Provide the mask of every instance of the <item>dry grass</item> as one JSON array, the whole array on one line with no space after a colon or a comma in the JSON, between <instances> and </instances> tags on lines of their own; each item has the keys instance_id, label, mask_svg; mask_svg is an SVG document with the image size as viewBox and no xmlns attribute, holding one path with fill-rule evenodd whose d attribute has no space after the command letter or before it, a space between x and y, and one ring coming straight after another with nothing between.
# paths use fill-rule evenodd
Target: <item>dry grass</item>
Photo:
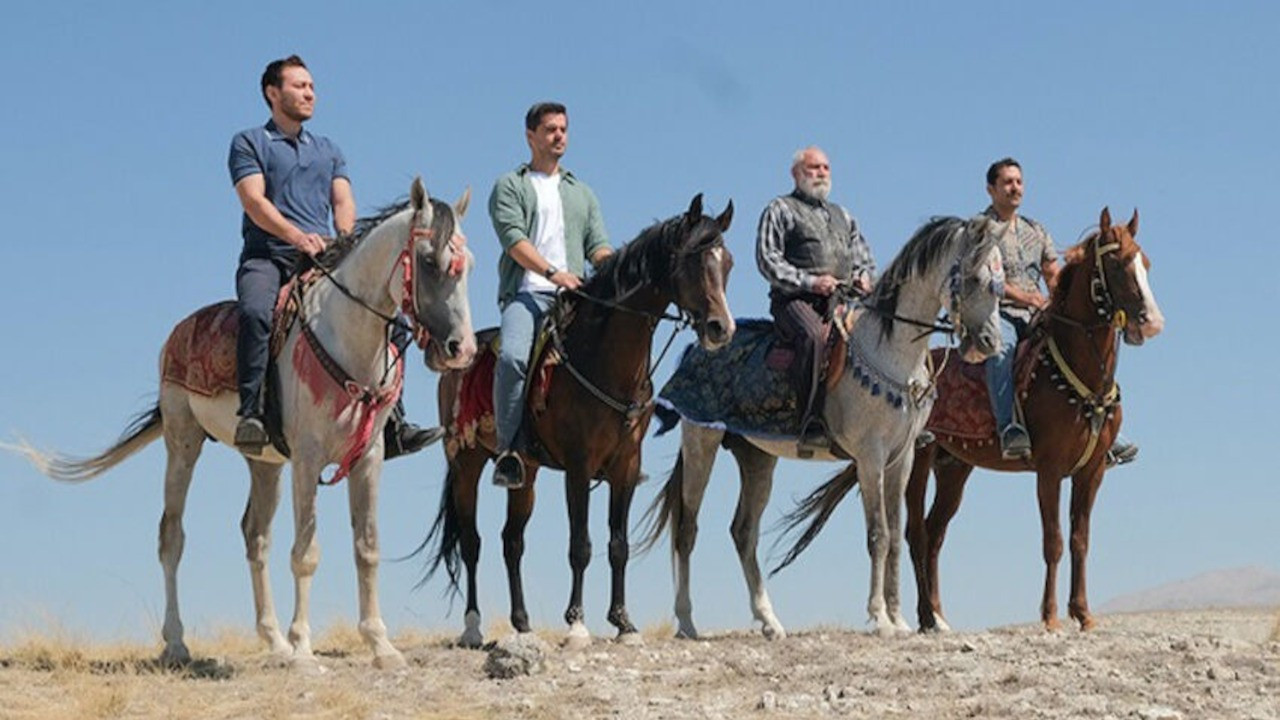
<instances>
[{"instance_id":1,"label":"dry grass","mask_svg":"<svg viewBox=\"0 0 1280 720\"><path fill-rule=\"evenodd\" d=\"M1275 624L1271 632L1270 640L1274 642L1280 642L1280 613L1278 613Z\"/></svg>"}]
</instances>

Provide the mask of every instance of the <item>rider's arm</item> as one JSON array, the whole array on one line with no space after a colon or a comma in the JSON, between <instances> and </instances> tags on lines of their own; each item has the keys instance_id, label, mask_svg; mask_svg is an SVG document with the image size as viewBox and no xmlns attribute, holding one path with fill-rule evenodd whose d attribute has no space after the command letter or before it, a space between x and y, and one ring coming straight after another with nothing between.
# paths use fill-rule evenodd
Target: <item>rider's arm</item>
<instances>
[{"instance_id":1,"label":"rider's arm","mask_svg":"<svg viewBox=\"0 0 1280 720\"><path fill-rule=\"evenodd\" d=\"M758 269L772 287L793 293L801 291L812 292L816 276L796 267L785 259L784 251L786 232L790 225L789 212L781 199L775 199L767 206L760 219L757 235L756 257Z\"/></svg>"},{"instance_id":2,"label":"rider's arm","mask_svg":"<svg viewBox=\"0 0 1280 720\"><path fill-rule=\"evenodd\" d=\"M524 269L545 276L551 265L538 251L531 240L526 235L523 227L524 215L513 176L505 176L496 182L489 199L489 212L492 224L505 253ZM566 269L557 267L557 271L547 278L559 287L577 288L581 281Z\"/></svg>"},{"instance_id":3,"label":"rider's arm","mask_svg":"<svg viewBox=\"0 0 1280 720\"><path fill-rule=\"evenodd\" d=\"M335 177L332 182L331 200L334 228L339 235L349 234L354 228L356 217L356 205L349 180L344 177Z\"/></svg>"},{"instance_id":4,"label":"rider's arm","mask_svg":"<svg viewBox=\"0 0 1280 720\"><path fill-rule=\"evenodd\" d=\"M854 289L858 295L865 295L869 293L874 282L876 267L874 259L865 236L861 233L856 221L845 208L841 208L844 212L850 227L850 246L852 250L852 271L849 276Z\"/></svg>"},{"instance_id":5,"label":"rider's arm","mask_svg":"<svg viewBox=\"0 0 1280 720\"><path fill-rule=\"evenodd\" d=\"M254 224L267 233L296 247L304 253L313 254L323 249L323 241L316 235L303 232L284 217L271 201L265 196L265 177L259 173L247 176L236 182L235 189L244 211Z\"/></svg>"}]
</instances>

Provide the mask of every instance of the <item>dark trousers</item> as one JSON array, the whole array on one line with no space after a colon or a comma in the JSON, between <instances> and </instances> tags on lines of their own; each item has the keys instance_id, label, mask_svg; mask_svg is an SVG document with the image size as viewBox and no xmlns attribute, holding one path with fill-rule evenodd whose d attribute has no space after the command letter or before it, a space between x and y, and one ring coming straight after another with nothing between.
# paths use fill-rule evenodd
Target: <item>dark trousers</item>
<instances>
[{"instance_id":1,"label":"dark trousers","mask_svg":"<svg viewBox=\"0 0 1280 720\"><path fill-rule=\"evenodd\" d=\"M793 347L795 356L790 368L790 377L803 410L801 418L803 428L810 418L821 418L825 396L821 390L820 377L822 372L829 324L830 298L809 294L790 297L772 296L770 310L775 322L775 328L779 338Z\"/></svg>"},{"instance_id":2,"label":"dark trousers","mask_svg":"<svg viewBox=\"0 0 1280 720\"><path fill-rule=\"evenodd\" d=\"M276 254L270 257L242 257L236 276L236 285L239 314L237 353L237 373L240 401L239 416L262 416L262 389L268 363L270 336L274 309L280 288L293 272L297 259L296 255Z\"/></svg>"}]
</instances>

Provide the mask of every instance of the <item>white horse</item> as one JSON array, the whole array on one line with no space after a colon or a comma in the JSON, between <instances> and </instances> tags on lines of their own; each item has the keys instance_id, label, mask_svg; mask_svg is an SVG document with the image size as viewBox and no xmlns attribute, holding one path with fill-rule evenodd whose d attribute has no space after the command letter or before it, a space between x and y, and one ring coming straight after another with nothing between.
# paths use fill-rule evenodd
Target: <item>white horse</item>
<instances>
[{"instance_id":1,"label":"white horse","mask_svg":"<svg viewBox=\"0 0 1280 720\"><path fill-rule=\"evenodd\" d=\"M290 450L288 458L270 444L257 455L245 455L252 481L248 503L241 522L253 587L257 632L273 652L304 668L317 668L309 624L310 587L319 559L315 499L322 469L339 462L338 477L349 471L349 496L359 588L359 631L374 653L374 665L381 668L404 666L404 657L390 644L379 609L376 581L379 553L376 518L377 488L383 460L382 428L401 388L404 360L388 348L388 328L402 308L425 349L427 365L438 371L466 367L476 349L466 288L472 260L466 248L452 242L470 198L467 191L455 206L429 198L420 179L413 180L408 201L360 221L350 241L334 243L341 260L302 296L301 308L277 355L280 434ZM232 447L239 396L232 386L210 394L191 391L191 382L172 382L173 362L214 365L183 347L182 327L222 312L216 326L234 328L234 302L204 308L179 325L166 343L158 402L136 418L117 443L98 455L84 460L47 454L25 445L18 447L44 474L62 481L84 481L96 477L162 436L168 453L158 550L165 577L164 664L181 664L190 661L178 605L177 572L185 540L182 518L193 469L207 437ZM280 498L279 478L285 462L291 462L295 537L291 555L296 605L287 640L281 633L270 589L267 564L271 522ZM216 351L234 356L234 334L219 339Z\"/></svg>"},{"instance_id":2,"label":"white horse","mask_svg":"<svg viewBox=\"0 0 1280 720\"><path fill-rule=\"evenodd\" d=\"M933 394L931 369L926 366L928 338L940 309L947 306L965 359L976 362L992 354L999 345L998 298L1004 279L997 239L1005 225L979 216L973 219L936 218L916 232L882 276L850 333L844 372L825 402L824 420L839 454L856 461L867 525L867 544L872 563L868 610L873 629L881 635L910 630L900 612L898 568L902 535L901 523L902 497L913 458L914 440L928 416ZM731 529L748 588L753 615L769 639L785 637L785 630L774 613L757 561L760 519L770 494L778 457L798 458L796 441L736 434L721 427L695 423L684 417L680 454L671 477L649 511L654 520L641 544L652 544L670 525L676 590L677 637L697 638L692 616L689 561L697 536L697 517L718 448L723 441L735 454L741 474L740 496ZM689 362L707 361L709 356L690 353L677 371L678 376ZM839 456L821 451L807 459L836 460Z\"/></svg>"}]
</instances>

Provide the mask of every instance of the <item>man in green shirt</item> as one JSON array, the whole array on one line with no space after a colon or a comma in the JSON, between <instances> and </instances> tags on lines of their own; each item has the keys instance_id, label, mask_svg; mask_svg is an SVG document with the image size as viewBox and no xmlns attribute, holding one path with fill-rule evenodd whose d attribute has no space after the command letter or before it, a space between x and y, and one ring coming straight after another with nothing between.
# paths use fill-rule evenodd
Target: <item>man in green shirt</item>
<instances>
[{"instance_id":1,"label":"man in green shirt","mask_svg":"<svg viewBox=\"0 0 1280 720\"><path fill-rule=\"evenodd\" d=\"M546 101L530 108L525 117L526 139L531 151L531 160L497 179L489 199L489 214L503 251L499 266L499 302L501 310L501 343L495 371L494 398L498 456L493 477L494 484L511 488L523 485L524 465L518 453L523 443L519 438L524 409L525 384L533 341L543 318L561 289L576 290L582 283L586 260L597 266L612 253L597 200L591 189L559 164L567 148L568 128L566 106Z\"/></svg>"}]
</instances>

